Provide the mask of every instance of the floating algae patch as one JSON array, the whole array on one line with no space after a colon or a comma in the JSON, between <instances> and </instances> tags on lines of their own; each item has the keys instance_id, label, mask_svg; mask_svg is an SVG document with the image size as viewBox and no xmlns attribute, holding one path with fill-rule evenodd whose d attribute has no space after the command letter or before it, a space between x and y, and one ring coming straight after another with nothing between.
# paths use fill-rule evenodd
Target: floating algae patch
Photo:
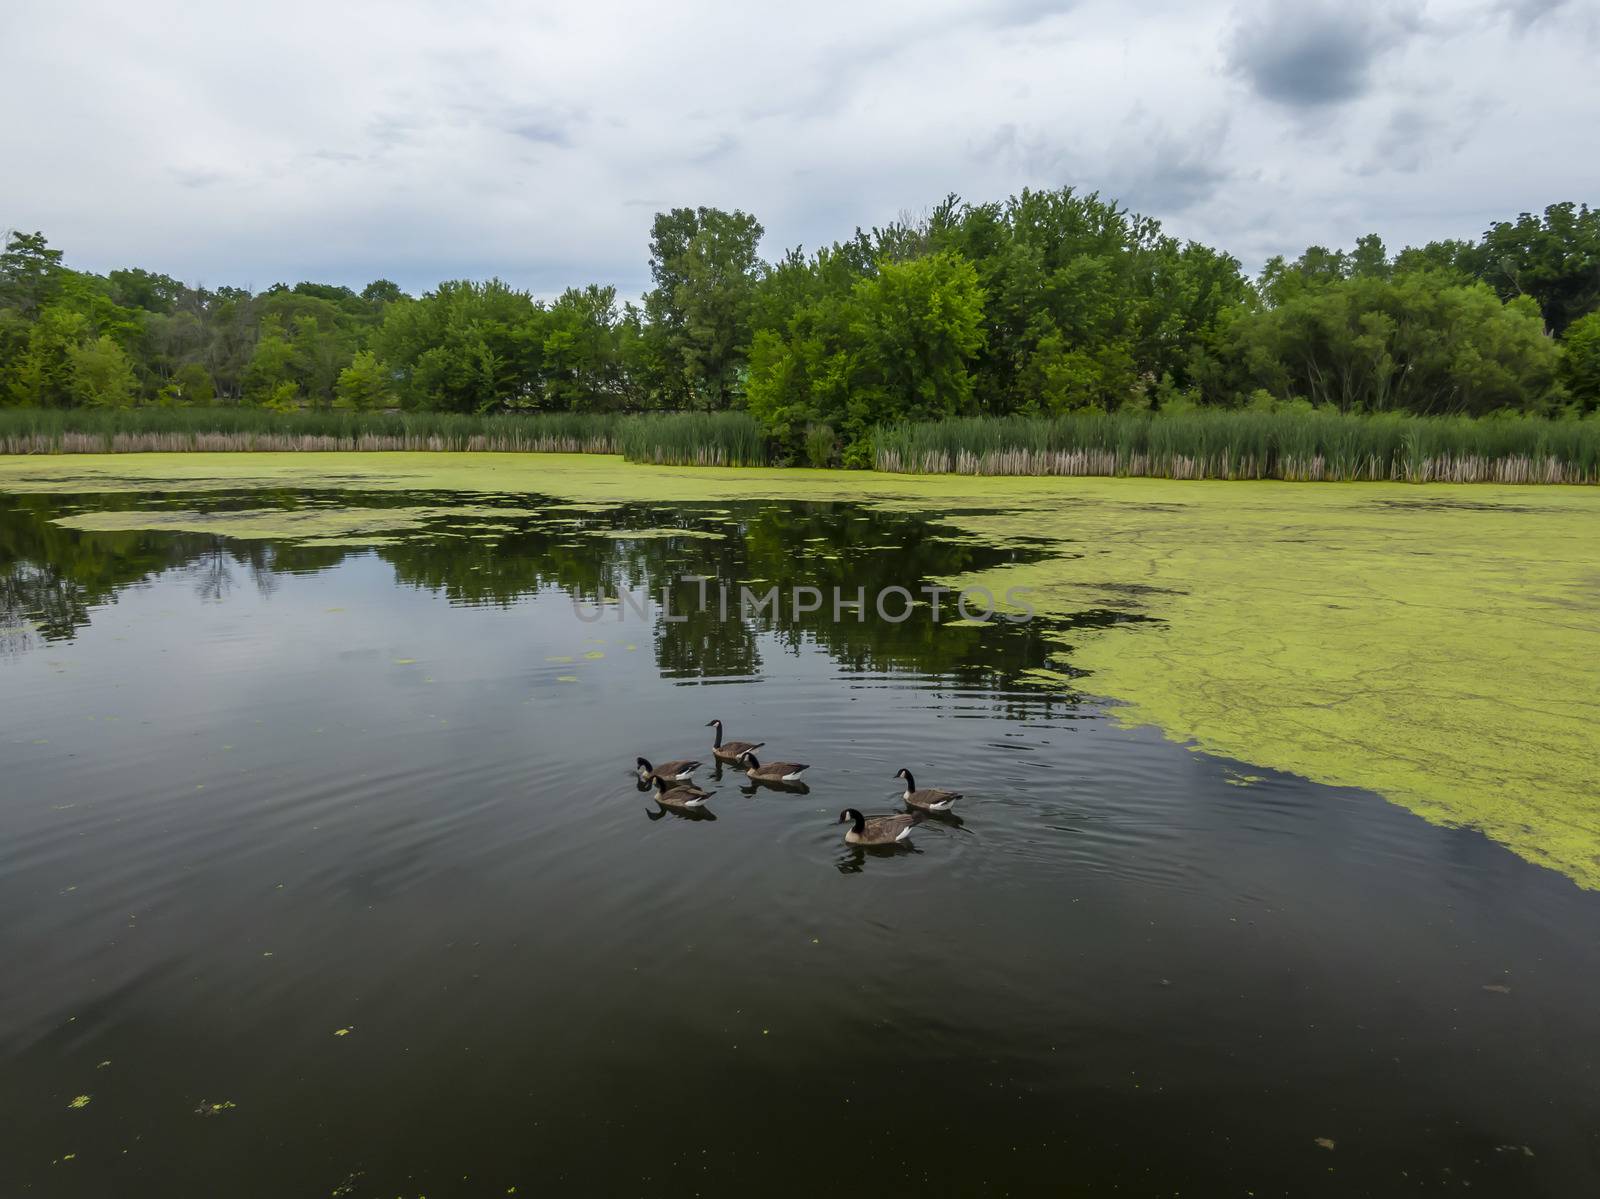
<instances>
[{"instance_id":1,"label":"floating algae patch","mask_svg":"<svg viewBox=\"0 0 1600 1199\"><path fill-rule=\"evenodd\" d=\"M262 509L208 513L185 510L94 511L56 518L55 524L87 532L167 531L189 533L208 533L242 539L302 538L320 544L346 544L365 535L421 527L427 510L407 509L325 509Z\"/></svg>"},{"instance_id":2,"label":"floating algae patch","mask_svg":"<svg viewBox=\"0 0 1600 1199\"><path fill-rule=\"evenodd\" d=\"M1099 505L1074 506L1069 520L1051 521L1044 501L1016 513L962 518L983 536L1060 528L1073 538L1074 553L961 578L964 585L1032 587L1031 602L1046 616L1106 607L1157 618L1154 622L1071 629L1071 665L1090 674L1078 686L1123 701L1113 712L1122 723L1152 725L1205 751L1334 784L1372 789L1437 824L1474 826L1529 860L1559 870L1585 887L1600 888L1600 594L1586 583L1600 559L1600 493L1585 489L1541 489L1542 513L1517 512L1518 489L1471 487L1475 509L1395 507L1404 485L1198 484L1126 480ZM1159 493L1178 510L1142 511L1140 494Z\"/></svg>"},{"instance_id":3,"label":"floating algae patch","mask_svg":"<svg viewBox=\"0 0 1600 1199\"><path fill-rule=\"evenodd\" d=\"M403 538L376 535L368 536L353 534L345 536L335 536L310 538L298 541L298 545L309 548L322 547L369 547L402 544Z\"/></svg>"},{"instance_id":4,"label":"floating algae patch","mask_svg":"<svg viewBox=\"0 0 1600 1199\"><path fill-rule=\"evenodd\" d=\"M721 539L727 536L722 532L671 527L653 527L642 529L602 529L588 530L592 535L615 539L639 540L648 539L677 538Z\"/></svg>"},{"instance_id":5,"label":"floating algae patch","mask_svg":"<svg viewBox=\"0 0 1600 1199\"><path fill-rule=\"evenodd\" d=\"M610 511L619 504L757 501L858 502L886 511L931 515L968 538L1043 551L1041 559L950 582L1033 588L1028 600L1041 615L1065 622L1087 610L1120 611L1153 619L1063 630L1076 687L1119 700L1118 720L1157 725L1170 737L1228 757L1333 784L1371 789L1439 824L1474 826L1528 859L1600 887L1600 488L1248 482L898 475L761 468L651 467L601 455L333 454L23 455L0 458L0 490L63 493L272 489L458 492L469 503L487 494L544 497L559 512Z\"/></svg>"},{"instance_id":6,"label":"floating algae patch","mask_svg":"<svg viewBox=\"0 0 1600 1199\"><path fill-rule=\"evenodd\" d=\"M345 507L262 509L208 512L164 509L88 512L55 518L55 524L87 532L163 531L213 534L239 539L294 539L308 546L392 545L404 539L384 534L418 531L437 518L501 514L504 510L469 506L444 507L345 508ZM501 524L466 527L514 530L515 526ZM441 535L460 535L448 530L438 530Z\"/></svg>"}]
</instances>

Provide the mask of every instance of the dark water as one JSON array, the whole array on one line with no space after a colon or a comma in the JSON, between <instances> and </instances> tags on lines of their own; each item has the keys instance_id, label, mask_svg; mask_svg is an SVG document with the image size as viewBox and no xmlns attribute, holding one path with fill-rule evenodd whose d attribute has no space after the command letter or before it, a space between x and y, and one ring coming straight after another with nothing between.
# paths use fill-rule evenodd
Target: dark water
<instances>
[{"instance_id":1,"label":"dark water","mask_svg":"<svg viewBox=\"0 0 1600 1199\"><path fill-rule=\"evenodd\" d=\"M690 574L791 583L913 586L1006 557L920 520L839 505L759 504L440 519L398 544L357 550L171 533L77 534L48 519L81 508L449 503L448 496L0 497L0 1196L467 1196L557 1194L1045 1193L1594 1195L1600 1186L1600 899L1470 833L1433 828L1380 800L1201 755L1108 720L1087 677L1046 690L1025 678L1054 652L1038 625L962 628L811 617L750 625L715 618L580 621L572 601ZM632 757L707 757L709 718L812 766L809 795L753 790L724 775L706 820L663 813L633 788ZM967 793L954 818L921 824L909 850L882 857L842 845L838 809L894 810L897 767ZM599 537L592 531L667 525L721 532L719 539Z\"/></svg>"}]
</instances>

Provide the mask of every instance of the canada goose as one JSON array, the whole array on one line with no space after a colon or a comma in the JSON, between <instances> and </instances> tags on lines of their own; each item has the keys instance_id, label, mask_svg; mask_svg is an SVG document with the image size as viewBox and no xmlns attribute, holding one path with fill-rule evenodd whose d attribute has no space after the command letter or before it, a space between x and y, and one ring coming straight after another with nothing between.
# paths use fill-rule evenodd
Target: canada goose
<instances>
[{"instance_id":1,"label":"canada goose","mask_svg":"<svg viewBox=\"0 0 1600 1199\"><path fill-rule=\"evenodd\" d=\"M741 754L763 747L765 743L752 743L740 741L723 741L722 736L723 732L722 723L718 718L707 722L707 726L715 729L714 741L712 749L713 757L718 760L731 763L736 762Z\"/></svg>"},{"instance_id":2,"label":"canada goose","mask_svg":"<svg viewBox=\"0 0 1600 1199\"><path fill-rule=\"evenodd\" d=\"M670 807L693 809L701 807L713 793L704 791L694 786L680 786L669 788L667 782L659 776L653 776L654 797L659 804Z\"/></svg>"},{"instance_id":3,"label":"canada goose","mask_svg":"<svg viewBox=\"0 0 1600 1199\"><path fill-rule=\"evenodd\" d=\"M844 837L845 843L861 845L890 845L905 842L916 822L914 814L902 814L865 817L857 809L847 808L840 813L838 822L851 824Z\"/></svg>"},{"instance_id":4,"label":"canada goose","mask_svg":"<svg viewBox=\"0 0 1600 1199\"><path fill-rule=\"evenodd\" d=\"M963 798L962 793L933 789L917 789L913 776L908 769L902 768L896 773L895 778L904 780L903 801L910 806L928 811L937 812L948 811L957 800Z\"/></svg>"},{"instance_id":5,"label":"canada goose","mask_svg":"<svg viewBox=\"0 0 1600 1199\"><path fill-rule=\"evenodd\" d=\"M801 774L809 768L808 764L781 762L775 762L762 765L751 750L746 750L739 755L738 764L743 766L748 777L753 780L767 782L793 782L798 780Z\"/></svg>"},{"instance_id":6,"label":"canada goose","mask_svg":"<svg viewBox=\"0 0 1600 1199\"><path fill-rule=\"evenodd\" d=\"M662 763L658 766L652 766L649 760L638 756L636 770L641 781L648 782L653 776L672 781L678 781L690 779L695 771L703 764L699 761L689 760L676 760Z\"/></svg>"}]
</instances>

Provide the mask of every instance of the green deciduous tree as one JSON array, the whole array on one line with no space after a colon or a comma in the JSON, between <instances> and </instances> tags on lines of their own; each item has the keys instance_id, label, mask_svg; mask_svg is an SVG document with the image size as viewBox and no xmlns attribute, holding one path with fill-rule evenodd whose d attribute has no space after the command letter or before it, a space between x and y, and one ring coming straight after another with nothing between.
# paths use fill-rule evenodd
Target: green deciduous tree
<instances>
[{"instance_id":1,"label":"green deciduous tree","mask_svg":"<svg viewBox=\"0 0 1600 1199\"><path fill-rule=\"evenodd\" d=\"M1559 337L1573 321L1600 308L1600 210L1568 202L1548 206L1540 217L1524 212L1513 222L1501 222L1489 227L1474 256L1478 274L1504 299L1526 294L1536 300L1549 330Z\"/></svg>"},{"instance_id":2,"label":"green deciduous tree","mask_svg":"<svg viewBox=\"0 0 1600 1199\"><path fill-rule=\"evenodd\" d=\"M0 257L0 305L16 309L26 318L33 319L57 293L64 270L62 265L63 251L50 249L43 233L12 233Z\"/></svg>"},{"instance_id":3,"label":"green deciduous tree","mask_svg":"<svg viewBox=\"0 0 1600 1199\"><path fill-rule=\"evenodd\" d=\"M755 336L747 398L751 410L791 453L798 452L806 425L826 423L843 434L852 446L861 446L875 423L900 419L931 419L966 410L974 391L970 365L983 343L983 293L972 264L956 253L942 252L900 262L886 260L843 294L827 289L796 311L784 330L764 329Z\"/></svg>"},{"instance_id":4,"label":"green deciduous tree","mask_svg":"<svg viewBox=\"0 0 1600 1199\"><path fill-rule=\"evenodd\" d=\"M89 322L82 315L65 308L52 306L44 308L29 328L26 340L10 366L6 386L12 403L25 407L67 407L73 402L71 354L73 350L89 332Z\"/></svg>"},{"instance_id":5,"label":"green deciduous tree","mask_svg":"<svg viewBox=\"0 0 1600 1199\"><path fill-rule=\"evenodd\" d=\"M1480 413L1508 405L1536 406L1547 397L1556 372L1558 349L1544 333L1537 307L1525 299L1505 306L1482 284L1459 285L1449 278L1418 271L1390 278L1355 276L1292 292L1277 305L1243 316L1229 324L1225 353L1240 371L1234 382L1241 392L1261 387L1282 399L1299 397L1344 411L1408 410L1425 413Z\"/></svg>"},{"instance_id":6,"label":"green deciduous tree","mask_svg":"<svg viewBox=\"0 0 1600 1199\"><path fill-rule=\"evenodd\" d=\"M482 283L449 281L417 300L390 305L374 341L378 356L399 373L402 401L411 406L470 412L487 412L537 405L541 392L545 311L526 294L497 279Z\"/></svg>"},{"instance_id":7,"label":"green deciduous tree","mask_svg":"<svg viewBox=\"0 0 1600 1199\"><path fill-rule=\"evenodd\" d=\"M70 348L68 352L71 397L76 403L86 406L113 408L129 407L134 403L138 385L133 369L121 347L110 336L103 335Z\"/></svg>"},{"instance_id":8,"label":"green deciduous tree","mask_svg":"<svg viewBox=\"0 0 1600 1199\"><path fill-rule=\"evenodd\" d=\"M1561 378L1568 392L1583 408L1590 410L1600 409L1600 312L1593 312L1578 319L1568 326L1562 345L1563 350Z\"/></svg>"},{"instance_id":9,"label":"green deciduous tree","mask_svg":"<svg viewBox=\"0 0 1600 1199\"><path fill-rule=\"evenodd\" d=\"M253 402L265 404L276 395L281 385L287 382L295 383L295 392L298 393L298 384L293 377L295 370L295 350L277 318L269 318L262 326L260 335L243 374L244 397Z\"/></svg>"},{"instance_id":10,"label":"green deciduous tree","mask_svg":"<svg viewBox=\"0 0 1600 1199\"><path fill-rule=\"evenodd\" d=\"M391 370L378 361L373 351L360 351L355 355L350 364L341 371L337 379L335 407L360 411L368 411L386 408L392 405L395 397Z\"/></svg>"},{"instance_id":11,"label":"green deciduous tree","mask_svg":"<svg viewBox=\"0 0 1600 1199\"><path fill-rule=\"evenodd\" d=\"M752 334L751 320L759 265L757 248L763 229L753 216L702 207L677 209L656 215L650 240L650 267L655 286L644 298L659 393L667 407L729 408L738 394Z\"/></svg>"}]
</instances>

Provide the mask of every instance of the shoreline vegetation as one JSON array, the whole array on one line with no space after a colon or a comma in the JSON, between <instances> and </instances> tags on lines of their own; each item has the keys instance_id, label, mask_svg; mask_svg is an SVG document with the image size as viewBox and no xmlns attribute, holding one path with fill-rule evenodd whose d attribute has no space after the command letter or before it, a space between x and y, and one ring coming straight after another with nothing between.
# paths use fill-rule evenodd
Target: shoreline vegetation
<instances>
[{"instance_id":1,"label":"shoreline vegetation","mask_svg":"<svg viewBox=\"0 0 1600 1199\"><path fill-rule=\"evenodd\" d=\"M596 282L540 298L503 280L447 279L416 296L392 281L276 283L265 289L195 285L146 268L75 270L41 232L11 233L0 251L0 442L6 453L181 451L465 451L613 453L656 465L839 467L899 473L1594 483L1600 422L1600 209L1564 202L1489 225L1478 238L1437 240L1392 251L1375 235L1267 260L1253 276L1226 250L1175 237L1109 198L1064 187L978 203L951 195L924 211L820 246L761 256L765 230L752 214L699 206L656 213L647 240L649 287L633 301Z\"/></svg>"},{"instance_id":2,"label":"shoreline vegetation","mask_svg":"<svg viewBox=\"0 0 1600 1199\"><path fill-rule=\"evenodd\" d=\"M1306 408L1275 411L1089 412L1054 417L969 418L884 425L868 433L871 468L883 473L1526 484L1589 484L1600 482L1600 420L1560 420L1513 414L1484 418L1341 413ZM767 466L781 459L757 421L744 412L615 414L527 413L284 412L240 407L208 409L0 410L0 453L10 455L217 452L456 452L613 454L635 463L682 466ZM833 438L826 428L811 430L812 437Z\"/></svg>"}]
</instances>

